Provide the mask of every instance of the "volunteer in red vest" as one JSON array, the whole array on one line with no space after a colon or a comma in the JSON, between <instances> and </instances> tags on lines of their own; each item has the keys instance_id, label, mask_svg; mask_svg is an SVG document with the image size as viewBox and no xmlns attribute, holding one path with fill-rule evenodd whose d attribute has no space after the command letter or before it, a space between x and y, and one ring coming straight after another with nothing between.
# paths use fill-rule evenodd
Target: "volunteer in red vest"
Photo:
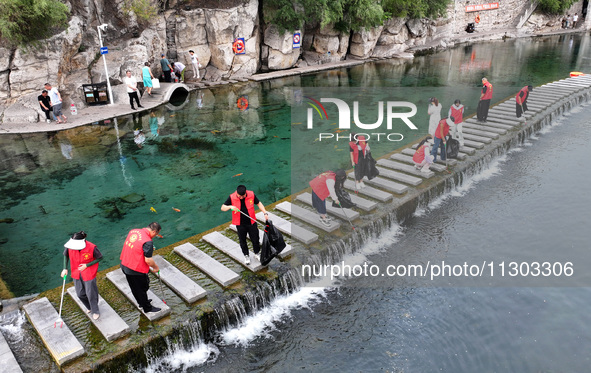
<instances>
[{"instance_id":1,"label":"volunteer in red vest","mask_svg":"<svg viewBox=\"0 0 591 373\"><path fill-rule=\"evenodd\" d=\"M437 127L435 132L434 145L431 151L431 156L432 154L434 163L437 159L437 155L438 147L440 150L441 161L445 161L447 157L446 152L446 136L449 134L450 126L453 126L453 118L447 118L447 117L440 120Z\"/></svg>"},{"instance_id":2,"label":"volunteer in red vest","mask_svg":"<svg viewBox=\"0 0 591 373\"><path fill-rule=\"evenodd\" d=\"M354 168L355 181L356 185L355 186L358 191L366 186L363 182L363 179L367 170L365 166L366 164L364 161L366 157L370 150L370 148L366 140L365 136L358 135L352 132L351 137L353 141L349 142L350 147L350 151L351 163Z\"/></svg>"},{"instance_id":3,"label":"volunteer in red vest","mask_svg":"<svg viewBox=\"0 0 591 373\"><path fill-rule=\"evenodd\" d=\"M516 96L516 118L520 118L524 112L528 110L527 104L527 100L529 96L529 91L530 93L533 89L534 88L531 85L523 87Z\"/></svg>"},{"instance_id":4,"label":"volunteer in red vest","mask_svg":"<svg viewBox=\"0 0 591 373\"><path fill-rule=\"evenodd\" d=\"M480 99L477 110L477 118L479 122L486 122L491 101L493 92L493 88L492 83L488 82L487 78L482 78L483 87L481 91Z\"/></svg>"},{"instance_id":5,"label":"volunteer in red vest","mask_svg":"<svg viewBox=\"0 0 591 373\"><path fill-rule=\"evenodd\" d=\"M255 210L255 204L264 214L266 220L268 215L264 206L255 195L253 191L248 190L244 185L239 185L234 193L232 193L221 207L221 211L232 210L232 224L236 226L241 249L244 256L246 265L250 265L250 258L249 251L246 239L248 234L251 240L255 257L260 262L260 249L259 232L256 221Z\"/></svg>"},{"instance_id":6,"label":"volunteer in red vest","mask_svg":"<svg viewBox=\"0 0 591 373\"><path fill-rule=\"evenodd\" d=\"M453 104L450 108L448 115L450 118L454 118L454 125L451 127L452 137L460 142L460 146L464 146L464 141L462 129L463 127L463 119L464 107L459 99L456 99Z\"/></svg>"},{"instance_id":7,"label":"volunteer in red vest","mask_svg":"<svg viewBox=\"0 0 591 373\"><path fill-rule=\"evenodd\" d=\"M152 222L148 227L139 229L132 229L125 240L120 258L121 260L121 268L126 277L132 293L139 306L143 309L145 313L152 312L157 312L162 309L152 306L147 295L150 280L148 274L150 270L154 273L159 273L159 268L152 257L154 249L152 239L159 234L161 228L160 224L156 222Z\"/></svg>"},{"instance_id":8,"label":"volunteer in red vest","mask_svg":"<svg viewBox=\"0 0 591 373\"><path fill-rule=\"evenodd\" d=\"M413 160L416 169L422 172L428 172L430 167L433 162L433 157L430 153L430 144L429 140L432 140L431 136L427 136L426 138L421 141L418 145L416 150L413 156Z\"/></svg>"},{"instance_id":9,"label":"volunteer in red vest","mask_svg":"<svg viewBox=\"0 0 591 373\"><path fill-rule=\"evenodd\" d=\"M70 260L71 276L74 282L76 294L87 309L87 313L92 313L93 319L97 320L100 316L98 305L98 289L96 280L96 276L98 269L98 263L103 257L96 245L86 240L87 235L83 230L74 234L69 241L65 244L64 257L64 265L61 274L62 278L68 274L67 266Z\"/></svg>"},{"instance_id":10,"label":"volunteer in red vest","mask_svg":"<svg viewBox=\"0 0 591 373\"><path fill-rule=\"evenodd\" d=\"M340 204L335 189L335 184L338 182L343 184L346 179L346 174L344 170L340 169L335 172L331 171L327 171L319 175L308 183L312 189L312 202L313 206L317 211L320 216L320 222L326 226L331 226L331 220L326 213L326 206L325 202L326 198L330 196L335 203Z\"/></svg>"}]
</instances>

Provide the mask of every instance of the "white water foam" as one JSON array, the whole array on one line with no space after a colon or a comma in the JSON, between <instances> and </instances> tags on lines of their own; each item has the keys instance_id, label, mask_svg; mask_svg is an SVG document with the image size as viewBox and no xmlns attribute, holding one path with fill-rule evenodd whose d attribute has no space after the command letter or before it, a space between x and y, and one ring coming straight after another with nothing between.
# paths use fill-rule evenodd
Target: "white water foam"
<instances>
[{"instance_id":1,"label":"white water foam","mask_svg":"<svg viewBox=\"0 0 591 373\"><path fill-rule=\"evenodd\" d=\"M3 322L0 326L1 331L13 342L22 342L24 335L22 325L26 322L26 318L23 312L18 311L14 316L9 319L3 321Z\"/></svg>"},{"instance_id":2,"label":"white water foam","mask_svg":"<svg viewBox=\"0 0 591 373\"><path fill-rule=\"evenodd\" d=\"M200 342L188 350L179 347L177 348L172 348L165 356L161 357L150 363L144 372L147 373L167 373L172 371L179 372L179 371L184 372L189 368L215 362L219 354L219 350L215 345L203 343Z\"/></svg>"}]
</instances>

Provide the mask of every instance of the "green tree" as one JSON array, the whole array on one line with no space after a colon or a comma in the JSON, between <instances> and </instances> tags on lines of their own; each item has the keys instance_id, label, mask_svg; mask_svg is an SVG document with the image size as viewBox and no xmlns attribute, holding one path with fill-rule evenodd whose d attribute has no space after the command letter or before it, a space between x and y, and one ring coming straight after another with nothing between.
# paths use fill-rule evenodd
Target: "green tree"
<instances>
[{"instance_id":1,"label":"green tree","mask_svg":"<svg viewBox=\"0 0 591 373\"><path fill-rule=\"evenodd\" d=\"M51 37L54 33L60 29L66 29L69 11L66 5L56 0L0 0L0 36L0 40L10 46L25 46L34 43L39 40Z\"/></svg>"},{"instance_id":2,"label":"green tree","mask_svg":"<svg viewBox=\"0 0 591 373\"><path fill-rule=\"evenodd\" d=\"M384 10L395 17L408 17L412 18L435 17L444 16L446 13L447 6L451 0L384 0L382 3Z\"/></svg>"},{"instance_id":3,"label":"green tree","mask_svg":"<svg viewBox=\"0 0 591 373\"><path fill-rule=\"evenodd\" d=\"M571 7L575 0L539 0L538 6L541 11L552 14L559 14Z\"/></svg>"},{"instance_id":4,"label":"green tree","mask_svg":"<svg viewBox=\"0 0 591 373\"><path fill-rule=\"evenodd\" d=\"M157 16L158 12L158 7L153 4L151 0L125 0L123 5L123 9L127 14L134 13L139 21L147 22Z\"/></svg>"}]
</instances>

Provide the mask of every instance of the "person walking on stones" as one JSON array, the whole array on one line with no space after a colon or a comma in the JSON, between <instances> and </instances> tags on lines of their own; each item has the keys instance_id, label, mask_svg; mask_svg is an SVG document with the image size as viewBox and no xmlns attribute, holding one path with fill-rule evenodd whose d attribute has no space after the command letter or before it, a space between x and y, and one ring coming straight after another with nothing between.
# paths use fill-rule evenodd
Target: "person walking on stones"
<instances>
[{"instance_id":1,"label":"person walking on stones","mask_svg":"<svg viewBox=\"0 0 591 373\"><path fill-rule=\"evenodd\" d=\"M142 75L144 87L145 87L147 92L151 97L151 93L153 88L152 79L154 79L154 77L149 66L149 62L145 62L144 66L142 69ZM139 102L138 105L139 107Z\"/></svg>"},{"instance_id":2,"label":"person walking on stones","mask_svg":"<svg viewBox=\"0 0 591 373\"><path fill-rule=\"evenodd\" d=\"M71 276L74 282L76 294L87 309L87 313L92 313L92 318L95 320L99 319L100 315L98 304L98 289L96 279L99 263L103 258L102 254L99 250L96 245L86 240L87 235L83 230L74 234L68 242L64 245L65 249L63 253L64 257L63 269L61 273L62 278L68 274L67 265L70 260Z\"/></svg>"},{"instance_id":3,"label":"person walking on stones","mask_svg":"<svg viewBox=\"0 0 591 373\"><path fill-rule=\"evenodd\" d=\"M256 221L254 206L257 205L267 220L268 214L264 206L255 195L253 191L247 190L245 185L238 185L236 191L232 193L221 207L221 211L232 211L232 224L236 226L239 239L240 246L245 258L245 264L250 265L250 259L248 247L246 239L247 235L250 237L256 258L260 261L260 245L259 232Z\"/></svg>"},{"instance_id":4,"label":"person walking on stones","mask_svg":"<svg viewBox=\"0 0 591 373\"><path fill-rule=\"evenodd\" d=\"M431 136L434 136L435 130L441 118L441 114L442 106L436 97L431 97L429 103L428 111L429 119L429 131L428 131Z\"/></svg>"},{"instance_id":5,"label":"person walking on stones","mask_svg":"<svg viewBox=\"0 0 591 373\"><path fill-rule=\"evenodd\" d=\"M517 94L516 97L516 118L520 118L524 112L528 110L527 104L527 100L529 96L529 91L530 93L533 89L534 88L531 85L523 87Z\"/></svg>"},{"instance_id":6,"label":"person walking on stones","mask_svg":"<svg viewBox=\"0 0 591 373\"><path fill-rule=\"evenodd\" d=\"M200 75L199 70L200 64L198 59L193 50L189 50L190 57L191 59L191 63L194 71L194 75L195 79L200 79Z\"/></svg>"},{"instance_id":7,"label":"person walking on stones","mask_svg":"<svg viewBox=\"0 0 591 373\"><path fill-rule=\"evenodd\" d=\"M431 153L429 143L430 145L431 136L427 136L426 138L421 141L418 145L416 150L413 156L413 160L416 169L426 173L429 169L433 162L433 156L429 153Z\"/></svg>"},{"instance_id":8,"label":"person walking on stones","mask_svg":"<svg viewBox=\"0 0 591 373\"><path fill-rule=\"evenodd\" d=\"M567 17L566 27L568 30L569 26L570 25L572 24L572 19L570 14L568 14Z\"/></svg>"},{"instance_id":9,"label":"person walking on stones","mask_svg":"<svg viewBox=\"0 0 591 373\"><path fill-rule=\"evenodd\" d=\"M56 123L61 124L59 123L64 123L67 121L67 117L62 113L62 101L61 96L57 88L53 87L48 83L45 83L44 87L48 92L49 97L50 97L53 114L56 119ZM61 117L61 122L60 120Z\"/></svg>"},{"instance_id":10,"label":"person walking on stones","mask_svg":"<svg viewBox=\"0 0 591 373\"><path fill-rule=\"evenodd\" d=\"M166 57L164 53L162 53L160 63L162 71L164 75L164 78L165 82L169 83L171 82L171 78L172 66Z\"/></svg>"},{"instance_id":11,"label":"person walking on stones","mask_svg":"<svg viewBox=\"0 0 591 373\"><path fill-rule=\"evenodd\" d=\"M179 78L179 82L184 82L184 76L186 68L186 66L182 63L179 61L175 62L174 61L173 68L175 75Z\"/></svg>"},{"instance_id":12,"label":"person walking on stones","mask_svg":"<svg viewBox=\"0 0 591 373\"><path fill-rule=\"evenodd\" d=\"M480 98L477 110L477 120L480 122L487 122L488 113L493 92L493 88L492 84L488 81L486 77L482 78L482 82L483 86L481 92Z\"/></svg>"},{"instance_id":13,"label":"person walking on stones","mask_svg":"<svg viewBox=\"0 0 591 373\"><path fill-rule=\"evenodd\" d=\"M344 170L340 169L335 172L331 171L327 171L322 173L309 182L309 184L312 189L312 202L313 206L317 211L319 215L319 219L322 224L328 227L331 225L331 218L326 213L326 199L329 195L334 202L340 205L338 197L335 190L336 183L343 183L346 179L346 174Z\"/></svg>"},{"instance_id":14,"label":"person walking on stones","mask_svg":"<svg viewBox=\"0 0 591 373\"><path fill-rule=\"evenodd\" d=\"M41 110L45 113L46 117L46 122L50 124L51 120L50 112L52 112L51 99L48 95L48 91L44 89L43 91L42 89L42 94L38 96L38 100L40 105Z\"/></svg>"},{"instance_id":15,"label":"person walking on stones","mask_svg":"<svg viewBox=\"0 0 591 373\"><path fill-rule=\"evenodd\" d=\"M359 135L352 133L350 138L354 141L349 142L350 148L350 153L351 163L354 168L355 180L355 186L356 190L360 190L360 189L365 187L363 180L364 176L366 176L366 166L365 157L370 153L370 148L366 140L365 136Z\"/></svg>"},{"instance_id":16,"label":"person walking on stones","mask_svg":"<svg viewBox=\"0 0 591 373\"><path fill-rule=\"evenodd\" d=\"M160 224L156 222L152 222L146 228L138 229L133 229L129 232L124 244L120 257L121 263L120 267L125 275L133 295L139 306L143 309L145 313L161 311L161 309L152 305L150 300L147 295L149 288L149 272L158 273L160 269L152 257L154 249L152 239L159 234L161 228Z\"/></svg>"},{"instance_id":17,"label":"person walking on stones","mask_svg":"<svg viewBox=\"0 0 591 373\"><path fill-rule=\"evenodd\" d=\"M450 126L453 126L453 118L446 118L441 119L439 123L435 132L434 145L431 151L431 155L433 156L433 162L436 162L438 149L440 150L441 161L445 161L447 157L446 150L446 144L447 146L446 138L449 133Z\"/></svg>"},{"instance_id":18,"label":"person walking on stones","mask_svg":"<svg viewBox=\"0 0 591 373\"><path fill-rule=\"evenodd\" d=\"M138 93L137 82L136 78L132 75L130 70L126 70L126 76L123 80L126 86L127 92L129 96L130 104L132 110L137 110L134 106L134 99L140 109L144 107L140 104Z\"/></svg>"},{"instance_id":19,"label":"person walking on stones","mask_svg":"<svg viewBox=\"0 0 591 373\"><path fill-rule=\"evenodd\" d=\"M452 137L460 142L460 146L464 146L464 139L462 130L463 128L463 119L464 107L459 99L456 99L453 104L450 108L448 115L448 117L453 118L454 124L451 128L452 132Z\"/></svg>"}]
</instances>

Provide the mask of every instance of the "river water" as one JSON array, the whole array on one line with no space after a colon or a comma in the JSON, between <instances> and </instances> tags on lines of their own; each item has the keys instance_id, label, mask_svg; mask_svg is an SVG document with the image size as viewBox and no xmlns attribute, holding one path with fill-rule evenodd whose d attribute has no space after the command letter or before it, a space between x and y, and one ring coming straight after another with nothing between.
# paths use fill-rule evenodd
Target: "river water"
<instances>
[{"instance_id":1,"label":"river water","mask_svg":"<svg viewBox=\"0 0 591 373\"><path fill-rule=\"evenodd\" d=\"M484 260L528 262L550 260L573 262L574 275L568 278L563 275L544 280L517 276L493 286L445 286L445 282L434 281L432 286L412 285L412 280L392 279L388 285L382 280L369 277L342 277L327 286L303 288L295 293L277 300L269 307L249 317L237 327L221 332L216 342L197 346L193 352L177 352L153 362L148 372L178 371L199 372L291 372L296 370L319 372L436 372L587 372L590 363L591 327L591 293L588 273L590 232L587 225L591 218L591 196L583 191L591 179L586 166L589 150L591 104L571 111L505 154L493 160L485 170L419 211L401 226L396 226L366 244L358 254L346 258L347 263L424 263L433 259L472 263Z\"/></svg>"}]
</instances>

